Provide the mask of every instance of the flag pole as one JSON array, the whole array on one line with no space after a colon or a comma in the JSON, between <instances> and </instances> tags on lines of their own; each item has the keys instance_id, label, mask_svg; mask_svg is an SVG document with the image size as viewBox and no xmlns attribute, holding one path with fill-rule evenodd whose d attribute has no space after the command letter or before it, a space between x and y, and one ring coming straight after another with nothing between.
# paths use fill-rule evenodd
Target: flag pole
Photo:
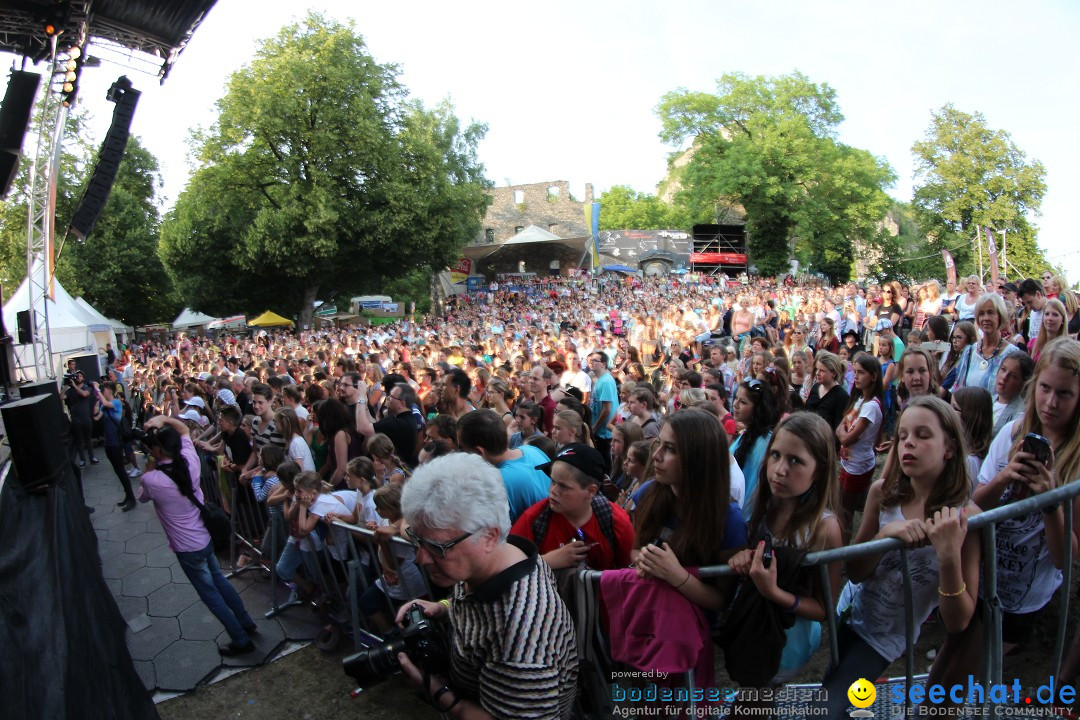
<instances>
[{"instance_id":1,"label":"flag pole","mask_svg":"<svg viewBox=\"0 0 1080 720\"><path fill-rule=\"evenodd\" d=\"M978 248L979 266L979 273L980 283L982 283L984 279L984 270L982 252L982 244L980 239L981 231L981 227L977 225L976 243Z\"/></svg>"}]
</instances>

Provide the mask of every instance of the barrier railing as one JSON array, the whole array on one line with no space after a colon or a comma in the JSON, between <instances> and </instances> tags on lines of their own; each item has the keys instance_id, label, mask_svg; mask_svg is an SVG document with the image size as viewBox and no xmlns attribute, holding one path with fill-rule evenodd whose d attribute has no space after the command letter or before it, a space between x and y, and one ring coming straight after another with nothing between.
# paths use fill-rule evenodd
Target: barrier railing
<instances>
[{"instance_id":1,"label":"barrier railing","mask_svg":"<svg viewBox=\"0 0 1080 720\"><path fill-rule=\"evenodd\" d=\"M1061 503L1064 509L1066 534L1071 530L1073 519L1072 501L1080 495L1080 482L1073 482L1046 492L979 513L968 521L969 531L982 531L982 549L981 564L983 595L990 616L984 628L981 681L984 687L1002 683L1002 640L1001 631L1002 607L997 591L997 563L996 526L1003 521L1031 514ZM803 558L803 566L818 566L827 608L835 608L828 576L828 564L899 549L902 564L907 645L905 653L905 714L910 714L910 691L915 672L914 639L916 624L913 607L911 577L907 545L899 539L889 538L809 554ZM602 571L583 570L579 572L578 618L579 649L584 648L589 657L607 658L606 648L593 645L600 639L595 626L600 600L597 590ZM1071 543L1066 541L1062 568L1063 582L1058 590L1060 609L1054 645L1054 677L1059 677L1067 630L1073 553ZM826 612L831 658L834 664L839 660L836 612ZM735 574L728 565L699 568L702 578L731 576ZM610 699L598 695L589 699L600 707L611 708ZM990 704L988 698L983 710L988 716Z\"/></svg>"}]
</instances>

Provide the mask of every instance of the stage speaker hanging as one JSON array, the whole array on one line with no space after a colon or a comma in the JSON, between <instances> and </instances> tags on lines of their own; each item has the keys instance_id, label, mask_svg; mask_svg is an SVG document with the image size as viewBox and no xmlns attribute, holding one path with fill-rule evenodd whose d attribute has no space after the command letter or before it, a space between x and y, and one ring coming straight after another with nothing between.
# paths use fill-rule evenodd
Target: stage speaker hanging
<instances>
[{"instance_id":1,"label":"stage speaker hanging","mask_svg":"<svg viewBox=\"0 0 1080 720\"><path fill-rule=\"evenodd\" d=\"M22 345L32 343L33 330L31 324L30 310L16 311L18 343Z\"/></svg>"},{"instance_id":2,"label":"stage speaker hanging","mask_svg":"<svg viewBox=\"0 0 1080 720\"><path fill-rule=\"evenodd\" d=\"M122 76L110 88L106 96L109 101L116 103L112 123L99 152L98 159L84 194L70 223L70 231L81 240L85 240L91 232L106 204L128 141L132 119L141 92L132 88L130 80Z\"/></svg>"},{"instance_id":3,"label":"stage speaker hanging","mask_svg":"<svg viewBox=\"0 0 1080 720\"><path fill-rule=\"evenodd\" d=\"M6 93L0 108L0 198L6 197L17 174L24 137L29 123L35 98L41 78L39 74L24 71L12 70Z\"/></svg>"}]
</instances>

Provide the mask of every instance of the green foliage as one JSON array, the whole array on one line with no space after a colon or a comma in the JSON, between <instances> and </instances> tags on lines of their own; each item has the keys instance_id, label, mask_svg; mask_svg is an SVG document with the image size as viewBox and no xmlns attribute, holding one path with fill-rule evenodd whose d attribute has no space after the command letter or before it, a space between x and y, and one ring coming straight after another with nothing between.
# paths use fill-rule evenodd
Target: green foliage
<instances>
[{"instance_id":1,"label":"green foliage","mask_svg":"<svg viewBox=\"0 0 1080 720\"><path fill-rule=\"evenodd\" d=\"M843 119L832 87L814 83L799 72L786 76L752 78L742 74L728 74L719 79L717 94L679 90L666 94L656 108L662 122L661 139L675 146L693 138L690 161L680 172L682 189L676 198L695 216L712 216L715 208L735 201L745 210L752 262L763 276L785 274L793 254L838 282L849 278L856 240L869 245L877 240L877 224L887 210L889 201L883 189L894 182L894 173L884 161L866 152L836 142L836 128Z\"/></svg>"},{"instance_id":2,"label":"green foliage","mask_svg":"<svg viewBox=\"0 0 1080 720\"><path fill-rule=\"evenodd\" d=\"M475 148L487 129L480 124L461 125L448 101L426 110L420 103L407 101L395 66L375 63L355 29L310 13L301 24L293 24L262 44L252 63L234 74L219 105L218 123L194 139L200 165L163 226L161 254L186 304L209 313L261 310L268 306L286 314L298 312L302 326L311 322L312 302L321 294L360 292L417 269L443 268L478 230L488 188Z\"/></svg>"},{"instance_id":3,"label":"green foliage","mask_svg":"<svg viewBox=\"0 0 1080 720\"><path fill-rule=\"evenodd\" d=\"M1036 242L1037 230L1031 219L1038 215L1046 189L1046 170L1038 160L1028 160L1006 131L990 129L981 113L968 114L949 104L935 112L924 139L915 143L912 149L916 163L916 182L913 203L921 229L927 238L927 245L934 250L951 249L960 275L978 271L977 249L974 242L978 226L996 230L997 245L1001 245L1000 230L1007 230L1009 262L1026 275L1036 275L1048 265Z\"/></svg>"},{"instance_id":4,"label":"green foliage","mask_svg":"<svg viewBox=\"0 0 1080 720\"><path fill-rule=\"evenodd\" d=\"M689 231L694 223L687 207L665 203L654 195L636 192L627 186L616 185L600 196L598 201L601 205L599 225L600 230L632 229L652 230L657 229L679 229ZM703 221L709 221L707 217Z\"/></svg>"},{"instance_id":5,"label":"green foliage","mask_svg":"<svg viewBox=\"0 0 1080 720\"><path fill-rule=\"evenodd\" d=\"M130 138L107 203L92 233L84 242L69 236L61 248L60 243L88 180L95 156L83 115L76 112L67 120L57 187L56 244L60 254L56 264L56 277L72 296L82 296L103 314L132 325L141 325L174 317L178 308L172 293L171 284L157 255L158 226L159 222L156 194L161 185L156 158L143 147L137 137ZM24 143L25 159L8 198L0 207L0 272L10 293L25 278L30 166L37 137L36 117Z\"/></svg>"},{"instance_id":6,"label":"green foliage","mask_svg":"<svg viewBox=\"0 0 1080 720\"><path fill-rule=\"evenodd\" d=\"M159 219L155 196L161 184L156 158L142 146L138 138L133 135L129 140L106 206L92 233L83 241L69 236L58 262L57 275L69 292L82 295L103 314L134 326L173 319L180 308L172 290L172 284L158 256Z\"/></svg>"}]
</instances>

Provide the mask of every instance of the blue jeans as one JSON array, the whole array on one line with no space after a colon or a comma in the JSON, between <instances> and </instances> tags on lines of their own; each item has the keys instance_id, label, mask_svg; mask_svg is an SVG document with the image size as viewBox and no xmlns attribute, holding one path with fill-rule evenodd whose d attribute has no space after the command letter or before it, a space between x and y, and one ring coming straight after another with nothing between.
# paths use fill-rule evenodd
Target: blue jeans
<instances>
[{"instance_id":1,"label":"blue jeans","mask_svg":"<svg viewBox=\"0 0 1080 720\"><path fill-rule=\"evenodd\" d=\"M287 542L277 562L276 571L278 578L286 583L293 580L299 567L303 564L309 579L315 583L319 577L315 570L313 553L302 551L297 543Z\"/></svg>"},{"instance_id":2,"label":"blue jeans","mask_svg":"<svg viewBox=\"0 0 1080 720\"><path fill-rule=\"evenodd\" d=\"M849 686L862 677L873 683L892 663L881 656L838 617L837 622L837 637L840 660L838 664L829 668L821 685L825 693L824 703L828 710L827 716L833 718L843 718L851 705L847 694Z\"/></svg>"},{"instance_id":3,"label":"blue jeans","mask_svg":"<svg viewBox=\"0 0 1080 720\"><path fill-rule=\"evenodd\" d=\"M211 543L203 549L198 551L175 553L185 574L206 606L224 626L234 644L239 645L246 645L251 641L244 628L254 626L254 622L246 610L238 593L221 571Z\"/></svg>"}]
</instances>

